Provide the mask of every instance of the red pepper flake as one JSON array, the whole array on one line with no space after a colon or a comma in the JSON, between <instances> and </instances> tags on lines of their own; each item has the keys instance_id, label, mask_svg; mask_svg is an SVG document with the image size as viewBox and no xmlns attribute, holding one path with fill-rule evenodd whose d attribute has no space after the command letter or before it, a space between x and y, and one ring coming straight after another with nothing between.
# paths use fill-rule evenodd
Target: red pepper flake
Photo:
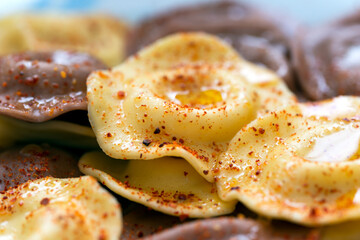
<instances>
[{"instance_id":1,"label":"red pepper flake","mask_svg":"<svg viewBox=\"0 0 360 240\"><path fill-rule=\"evenodd\" d=\"M7 82L3 82L2 85L4 87L8 86L7 85Z\"/></svg>"},{"instance_id":2,"label":"red pepper flake","mask_svg":"<svg viewBox=\"0 0 360 240\"><path fill-rule=\"evenodd\" d=\"M206 175L208 175L209 171L207 170L205 170L202 172Z\"/></svg>"},{"instance_id":3,"label":"red pepper flake","mask_svg":"<svg viewBox=\"0 0 360 240\"><path fill-rule=\"evenodd\" d=\"M130 185L129 181L124 181L124 185L129 188L130 186Z\"/></svg>"},{"instance_id":4,"label":"red pepper flake","mask_svg":"<svg viewBox=\"0 0 360 240\"><path fill-rule=\"evenodd\" d=\"M231 189L231 191L236 190L240 190L240 187L238 186L234 187L231 187L230 191Z\"/></svg>"},{"instance_id":5,"label":"red pepper flake","mask_svg":"<svg viewBox=\"0 0 360 240\"><path fill-rule=\"evenodd\" d=\"M258 170L254 173L257 175L258 175L262 172L259 170Z\"/></svg>"},{"instance_id":6,"label":"red pepper flake","mask_svg":"<svg viewBox=\"0 0 360 240\"><path fill-rule=\"evenodd\" d=\"M25 85L30 85L28 86L36 85L39 80L39 76L37 75L32 76L34 77L27 77L24 82Z\"/></svg>"},{"instance_id":7,"label":"red pepper flake","mask_svg":"<svg viewBox=\"0 0 360 240\"><path fill-rule=\"evenodd\" d=\"M287 125L290 126L292 125L291 122L288 122Z\"/></svg>"},{"instance_id":8,"label":"red pepper flake","mask_svg":"<svg viewBox=\"0 0 360 240\"><path fill-rule=\"evenodd\" d=\"M159 147L160 148L162 148L165 144L169 144L166 142L164 142L160 144Z\"/></svg>"},{"instance_id":9,"label":"red pepper flake","mask_svg":"<svg viewBox=\"0 0 360 240\"><path fill-rule=\"evenodd\" d=\"M110 132L105 135L108 137L112 137L112 134Z\"/></svg>"},{"instance_id":10,"label":"red pepper flake","mask_svg":"<svg viewBox=\"0 0 360 240\"><path fill-rule=\"evenodd\" d=\"M188 172L184 171L184 176L187 176L188 174Z\"/></svg>"},{"instance_id":11,"label":"red pepper flake","mask_svg":"<svg viewBox=\"0 0 360 240\"><path fill-rule=\"evenodd\" d=\"M172 137L172 140L175 141L178 139L176 137Z\"/></svg>"},{"instance_id":12,"label":"red pepper flake","mask_svg":"<svg viewBox=\"0 0 360 240\"><path fill-rule=\"evenodd\" d=\"M154 132L154 134L159 134L160 132L160 128L156 128Z\"/></svg>"},{"instance_id":13,"label":"red pepper flake","mask_svg":"<svg viewBox=\"0 0 360 240\"><path fill-rule=\"evenodd\" d=\"M99 71L98 74L101 78L107 79L110 77L101 71ZM78 67L79 67L79 66L78 65Z\"/></svg>"},{"instance_id":14,"label":"red pepper flake","mask_svg":"<svg viewBox=\"0 0 360 240\"><path fill-rule=\"evenodd\" d=\"M152 141L148 139L144 139L142 143L146 146L149 146L150 145Z\"/></svg>"},{"instance_id":15,"label":"red pepper flake","mask_svg":"<svg viewBox=\"0 0 360 240\"><path fill-rule=\"evenodd\" d=\"M179 139L179 142L182 144L184 144L184 140L183 139Z\"/></svg>"},{"instance_id":16,"label":"red pepper flake","mask_svg":"<svg viewBox=\"0 0 360 240\"><path fill-rule=\"evenodd\" d=\"M214 173L219 173L220 171L220 169L218 168L216 168L214 169L213 170Z\"/></svg>"},{"instance_id":17,"label":"red pepper flake","mask_svg":"<svg viewBox=\"0 0 360 240\"><path fill-rule=\"evenodd\" d=\"M124 91L118 91L117 93L117 97L120 99L124 99L126 94Z\"/></svg>"},{"instance_id":18,"label":"red pepper flake","mask_svg":"<svg viewBox=\"0 0 360 240\"><path fill-rule=\"evenodd\" d=\"M49 198L43 198L40 202L41 205L45 206L49 204L50 200Z\"/></svg>"},{"instance_id":19,"label":"red pepper flake","mask_svg":"<svg viewBox=\"0 0 360 240\"><path fill-rule=\"evenodd\" d=\"M264 134L265 133L265 129L261 128L259 128L259 132L260 134Z\"/></svg>"},{"instance_id":20,"label":"red pepper flake","mask_svg":"<svg viewBox=\"0 0 360 240\"><path fill-rule=\"evenodd\" d=\"M318 210L315 208L311 208L309 215L310 218L314 218L318 216Z\"/></svg>"}]
</instances>

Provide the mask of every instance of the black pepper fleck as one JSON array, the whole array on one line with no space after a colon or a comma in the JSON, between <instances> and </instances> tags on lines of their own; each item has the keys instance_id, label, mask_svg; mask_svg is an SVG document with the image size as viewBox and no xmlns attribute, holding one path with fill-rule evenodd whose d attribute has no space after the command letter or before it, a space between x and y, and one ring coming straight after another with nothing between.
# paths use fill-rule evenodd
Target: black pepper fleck
<instances>
[{"instance_id":1,"label":"black pepper fleck","mask_svg":"<svg viewBox=\"0 0 360 240\"><path fill-rule=\"evenodd\" d=\"M144 139L142 143L146 146L149 146L150 145L152 141L148 139Z\"/></svg>"},{"instance_id":2,"label":"black pepper fleck","mask_svg":"<svg viewBox=\"0 0 360 240\"><path fill-rule=\"evenodd\" d=\"M186 200L187 198L185 194L179 194L178 197L179 200Z\"/></svg>"}]
</instances>

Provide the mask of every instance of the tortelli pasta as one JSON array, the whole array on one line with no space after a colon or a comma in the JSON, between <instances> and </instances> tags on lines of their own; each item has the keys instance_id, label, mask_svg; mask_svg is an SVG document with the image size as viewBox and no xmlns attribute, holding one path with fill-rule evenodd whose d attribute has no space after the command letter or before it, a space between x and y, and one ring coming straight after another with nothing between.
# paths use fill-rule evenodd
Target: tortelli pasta
<instances>
[{"instance_id":1,"label":"tortelli pasta","mask_svg":"<svg viewBox=\"0 0 360 240\"><path fill-rule=\"evenodd\" d=\"M359 158L360 122L356 119L331 117L332 119L320 116L302 115L301 111L296 113L285 110L272 112L259 118L244 128L232 139L226 152L218 159L217 166L219 173L217 177L218 192L223 200L229 200L238 199L251 209L271 217L285 219L305 225L319 225L340 222L350 219L355 219L359 217L359 172Z\"/></svg>"},{"instance_id":2,"label":"tortelli pasta","mask_svg":"<svg viewBox=\"0 0 360 240\"><path fill-rule=\"evenodd\" d=\"M282 81L273 72L249 63L242 59L229 45L217 38L203 33L189 33L169 36L141 51L136 55L110 71L98 71L89 76L88 83L89 118L100 146L104 152L112 158L125 159L152 159L167 156L175 156L184 158L205 178L210 182L214 182L214 175L212 170L217 155L226 149L227 143L242 127L256 118L259 114L276 109L295 102L295 98Z\"/></svg>"},{"instance_id":3,"label":"tortelli pasta","mask_svg":"<svg viewBox=\"0 0 360 240\"><path fill-rule=\"evenodd\" d=\"M180 158L166 157L148 161L134 160L121 161L111 158L100 152L93 152L84 155L80 160L79 165L80 170L84 173L96 177L104 184L116 193L131 200L165 213L178 216L187 217L208 217L227 214L232 212L235 208L236 201L225 202L219 199L215 184L208 182L197 173L185 160Z\"/></svg>"},{"instance_id":4,"label":"tortelli pasta","mask_svg":"<svg viewBox=\"0 0 360 240\"><path fill-rule=\"evenodd\" d=\"M104 62L109 66L114 66L118 64L123 60L125 53L125 36L127 32L127 28L126 24L114 18L103 15L86 15L82 16L78 15L50 14L21 14L9 16L0 21L0 54L3 55L26 51L46 51L63 50L78 51L88 53L96 57Z\"/></svg>"},{"instance_id":5,"label":"tortelli pasta","mask_svg":"<svg viewBox=\"0 0 360 240\"><path fill-rule=\"evenodd\" d=\"M95 239L119 239L122 227L120 207L115 198L101 187L94 178L87 176L86 177L65 179L58 179L49 177L25 183L0 194L2 200L0 204L0 234L2 238L11 239Z\"/></svg>"}]
</instances>

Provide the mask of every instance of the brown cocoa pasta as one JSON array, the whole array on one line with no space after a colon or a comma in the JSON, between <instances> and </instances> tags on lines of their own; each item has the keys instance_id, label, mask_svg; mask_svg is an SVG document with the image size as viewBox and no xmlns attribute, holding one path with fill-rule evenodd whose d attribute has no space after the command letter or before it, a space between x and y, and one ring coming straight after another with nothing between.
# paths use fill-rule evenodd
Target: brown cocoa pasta
<instances>
[{"instance_id":1,"label":"brown cocoa pasta","mask_svg":"<svg viewBox=\"0 0 360 240\"><path fill-rule=\"evenodd\" d=\"M51 119L69 111L76 110L86 110L87 106L86 95L86 79L92 70L107 68L100 61L86 54L64 51L56 51L54 52L33 52L19 53L6 56L0 58L0 113L9 116L31 122L42 122Z\"/></svg>"},{"instance_id":2,"label":"brown cocoa pasta","mask_svg":"<svg viewBox=\"0 0 360 240\"><path fill-rule=\"evenodd\" d=\"M313 100L319 100L334 97L340 95L360 95L360 76L359 65L360 44L359 40L360 22L360 11L348 16L335 21L309 30L303 30L298 33L294 46L294 60L299 77L300 84L307 96Z\"/></svg>"},{"instance_id":3,"label":"brown cocoa pasta","mask_svg":"<svg viewBox=\"0 0 360 240\"><path fill-rule=\"evenodd\" d=\"M60 178L79 177L81 174L77 166L77 159L68 152L46 145L32 145L21 146L17 146L4 150L0 152L0 191L5 191L10 188L15 187L30 180L34 180L50 176Z\"/></svg>"}]
</instances>

